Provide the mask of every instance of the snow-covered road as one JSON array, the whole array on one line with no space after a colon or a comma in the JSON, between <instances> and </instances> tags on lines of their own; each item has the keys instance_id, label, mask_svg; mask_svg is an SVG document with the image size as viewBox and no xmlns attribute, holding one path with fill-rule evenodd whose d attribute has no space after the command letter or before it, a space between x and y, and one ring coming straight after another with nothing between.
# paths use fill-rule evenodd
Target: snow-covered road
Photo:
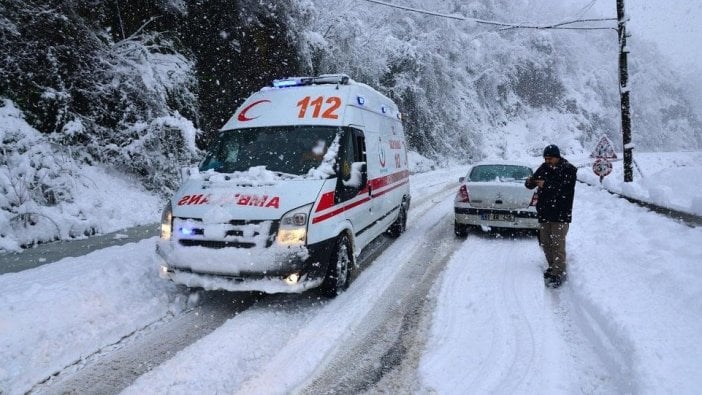
<instances>
[{"instance_id":1,"label":"snow-covered road","mask_svg":"<svg viewBox=\"0 0 702 395\"><path fill-rule=\"evenodd\" d=\"M482 235L471 235L454 255L441 279L428 342L419 370L424 389L443 394L470 393L697 393L702 385L702 347L699 342L702 331L702 229L690 227L631 204L596 187L577 184L572 225L568 237L569 282L558 291L544 289L542 274L545 262L535 240L525 239L508 240Z\"/></svg>"},{"instance_id":2,"label":"snow-covered road","mask_svg":"<svg viewBox=\"0 0 702 395\"><path fill-rule=\"evenodd\" d=\"M330 301L314 295L190 294L158 278L152 258L155 239L106 249L29 270L0 276L0 392L10 394L80 390L92 378L85 372L99 372L100 363L115 363L122 371L98 392L153 393L278 393L327 391L341 383L353 390L454 393L477 392L544 393L693 392L702 386L702 346L698 345L702 326L702 250L702 232L641 209L598 189L579 184L568 245L570 281L558 291L544 290L542 277L543 257L533 236L512 239L493 234L471 234L463 241L452 236L452 202L457 179L464 170L456 168L411 176L413 199L408 232L395 241L378 240L347 292ZM335 377L335 369L348 373L351 366L357 371ZM174 348L156 346L176 342ZM401 361L386 358L401 355Z\"/></svg>"},{"instance_id":3,"label":"snow-covered road","mask_svg":"<svg viewBox=\"0 0 702 395\"><path fill-rule=\"evenodd\" d=\"M440 393L460 393L466 389L478 393L618 393L616 380L599 358L598 350L586 335L573 310L573 297L567 286L556 291L543 287L542 257L533 237L513 239L496 238L491 235L471 235L457 253L444 275L430 340L427 346L432 352L422 360L420 370L425 379L426 385Z\"/></svg>"}]
</instances>

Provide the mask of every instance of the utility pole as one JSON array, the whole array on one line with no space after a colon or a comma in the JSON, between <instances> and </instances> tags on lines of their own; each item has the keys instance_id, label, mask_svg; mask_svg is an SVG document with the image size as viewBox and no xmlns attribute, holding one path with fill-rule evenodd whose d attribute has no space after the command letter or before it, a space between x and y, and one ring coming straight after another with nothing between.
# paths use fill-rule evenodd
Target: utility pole
<instances>
[{"instance_id":1,"label":"utility pole","mask_svg":"<svg viewBox=\"0 0 702 395\"><path fill-rule=\"evenodd\" d=\"M630 103L629 99L630 89L628 83L628 59L627 61L628 49L626 43L627 36L626 29L626 18L624 4L624 0L617 0L617 12L619 43L619 71L620 91L621 121L623 145L624 182L633 182L633 169L632 165L633 159L633 145L631 141L631 130Z\"/></svg>"}]
</instances>

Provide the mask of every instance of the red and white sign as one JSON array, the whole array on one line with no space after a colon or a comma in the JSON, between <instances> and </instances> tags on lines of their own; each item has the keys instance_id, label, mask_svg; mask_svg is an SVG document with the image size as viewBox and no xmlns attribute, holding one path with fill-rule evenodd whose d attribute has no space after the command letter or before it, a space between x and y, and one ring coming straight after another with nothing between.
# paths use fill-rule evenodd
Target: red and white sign
<instances>
[{"instance_id":1,"label":"red and white sign","mask_svg":"<svg viewBox=\"0 0 702 395\"><path fill-rule=\"evenodd\" d=\"M593 172L600 177L604 177L610 174L612 170L612 163L605 158L598 158L593 165Z\"/></svg>"},{"instance_id":2,"label":"red and white sign","mask_svg":"<svg viewBox=\"0 0 702 395\"><path fill-rule=\"evenodd\" d=\"M602 136L595 147L590 156L594 158L600 158L615 159L617 158L612 141L606 136Z\"/></svg>"}]
</instances>

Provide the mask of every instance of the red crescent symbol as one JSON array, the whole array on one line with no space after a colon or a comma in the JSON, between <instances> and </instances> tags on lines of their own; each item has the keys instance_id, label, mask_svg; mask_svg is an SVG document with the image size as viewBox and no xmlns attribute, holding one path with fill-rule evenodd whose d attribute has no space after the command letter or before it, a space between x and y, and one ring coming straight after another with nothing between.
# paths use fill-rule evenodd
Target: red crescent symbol
<instances>
[{"instance_id":1,"label":"red crescent symbol","mask_svg":"<svg viewBox=\"0 0 702 395\"><path fill-rule=\"evenodd\" d=\"M265 99L261 100L259 100L252 103L246 107L239 113L238 118L237 116L238 121L243 122L250 121L259 117L259 116L254 117L250 118L246 116L246 113L252 108L257 105L261 103L267 102L269 103L272 101Z\"/></svg>"}]
</instances>

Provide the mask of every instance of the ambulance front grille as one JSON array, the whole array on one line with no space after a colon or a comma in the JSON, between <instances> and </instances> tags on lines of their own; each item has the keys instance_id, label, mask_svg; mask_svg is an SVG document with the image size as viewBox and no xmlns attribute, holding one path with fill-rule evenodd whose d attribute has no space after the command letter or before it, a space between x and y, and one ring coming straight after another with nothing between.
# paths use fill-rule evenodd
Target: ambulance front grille
<instances>
[{"instance_id":1,"label":"ambulance front grille","mask_svg":"<svg viewBox=\"0 0 702 395\"><path fill-rule=\"evenodd\" d=\"M207 240L203 240L181 239L180 244L184 246L199 246L209 248L217 249L230 247L239 248L252 248L256 246L256 243L239 242L217 241Z\"/></svg>"},{"instance_id":2,"label":"ambulance front grille","mask_svg":"<svg viewBox=\"0 0 702 395\"><path fill-rule=\"evenodd\" d=\"M180 218L176 218L174 222L180 223L186 223L192 226L188 228L188 236L181 235L178 241L181 246L199 246L207 248L219 249L231 247L234 248L253 248L257 246L270 247L275 239L278 231L280 221L248 220L232 220L227 223L232 227L225 232L225 237L232 237L236 240L213 240L205 239L204 225L199 219ZM270 224L266 233L266 224ZM250 225L254 229L247 229ZM261 234L260 230L267 234Z\"/></svg>"}]
</instances>

